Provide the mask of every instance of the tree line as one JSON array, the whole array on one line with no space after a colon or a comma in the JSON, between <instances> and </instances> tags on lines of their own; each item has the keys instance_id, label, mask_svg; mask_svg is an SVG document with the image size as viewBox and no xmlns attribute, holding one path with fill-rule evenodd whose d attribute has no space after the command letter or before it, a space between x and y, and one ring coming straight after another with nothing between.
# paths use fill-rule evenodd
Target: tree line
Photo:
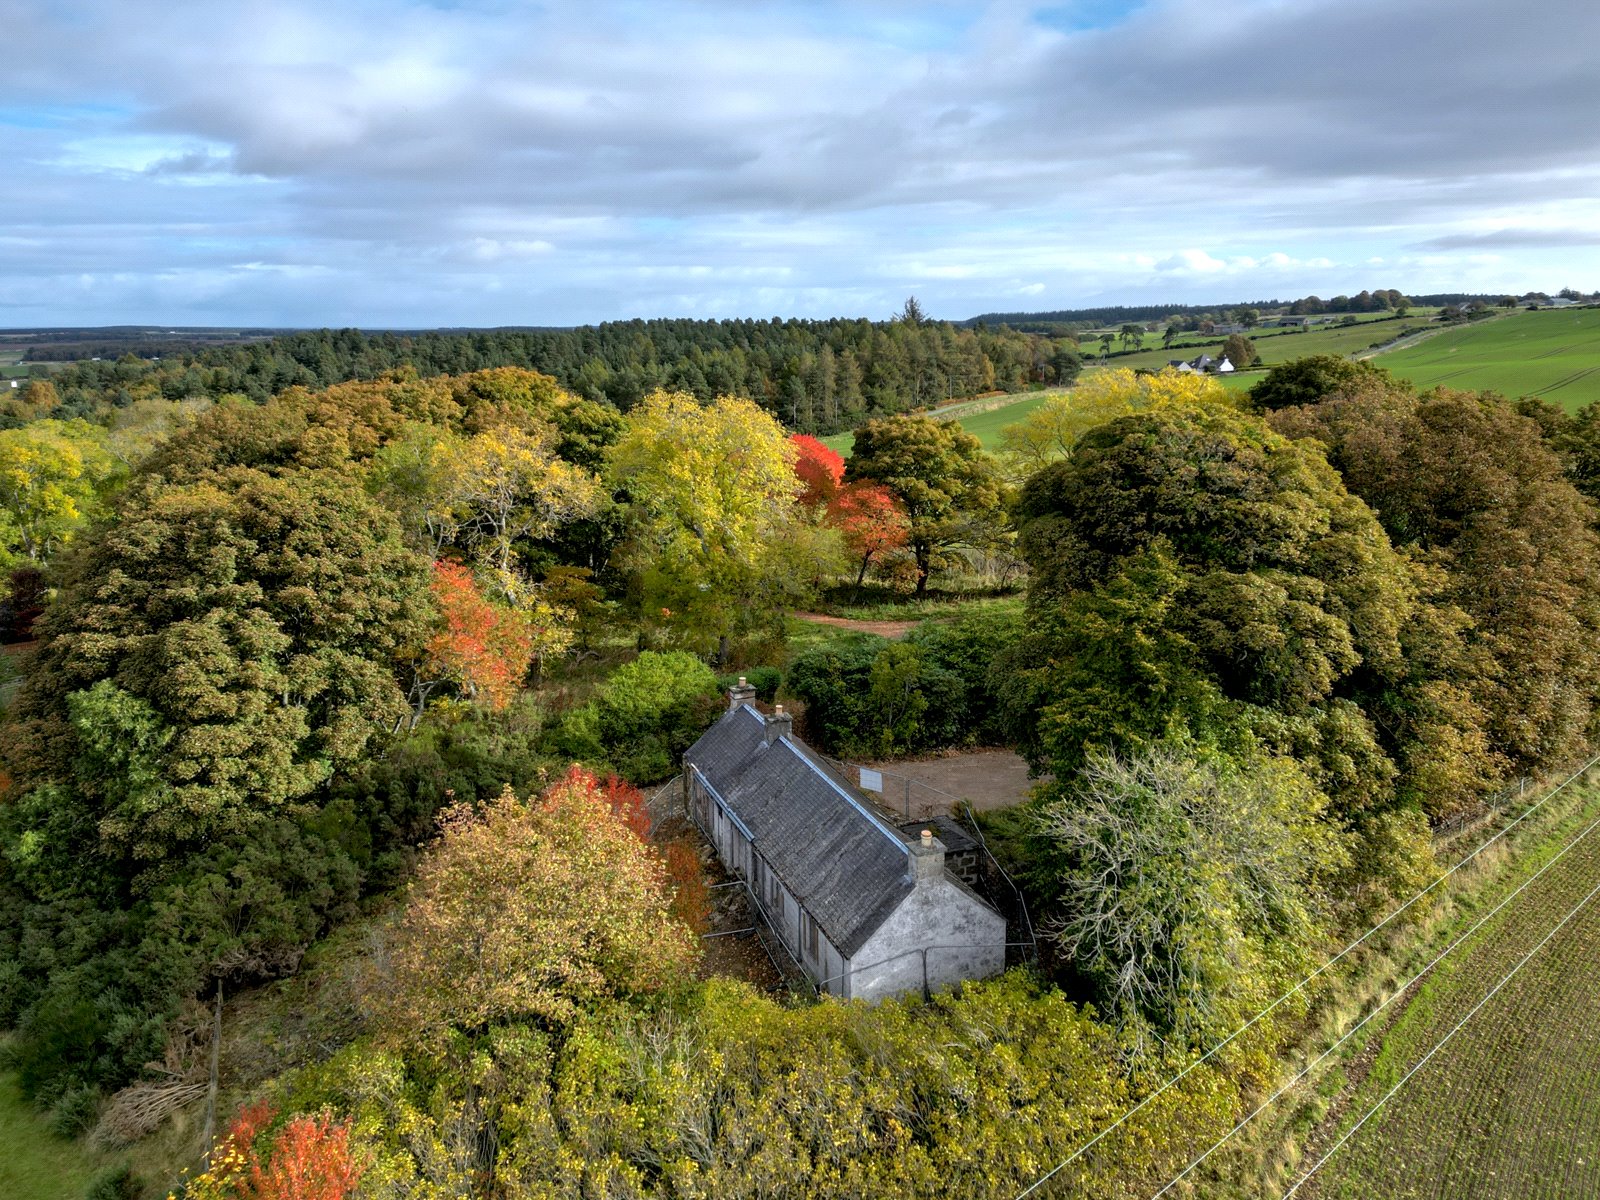
<instances>
[{"instance_id":1,"label":"tree line","mask_svg":"<svg viewBox=\"0 0 1600 1200\"><path fill-rule=\"evenodd\" d=\"M826 433L850 427L864 416L905 411L990 391L1014 391L1031 385L1069 381L1077 361L1052 340L1007 329L973 330L927 319L913 309L895 320L634 320L566 330L516 329L465 332L371 333L348 329L294 333L248 344L209 347L151 362L126 354L113 361L80 361L49 377L56 396L51 415L101 419L106 412L149 399L182 400L240 395L260 402L290 387L320 388L407 367L429 377L511 366L545 373L581 397L626 411L655 390L682 391L706 401L717 395L743 395L797 431ZM19 424L28 414L12 412L9 422Z\"/></svg>"}]
</instances>

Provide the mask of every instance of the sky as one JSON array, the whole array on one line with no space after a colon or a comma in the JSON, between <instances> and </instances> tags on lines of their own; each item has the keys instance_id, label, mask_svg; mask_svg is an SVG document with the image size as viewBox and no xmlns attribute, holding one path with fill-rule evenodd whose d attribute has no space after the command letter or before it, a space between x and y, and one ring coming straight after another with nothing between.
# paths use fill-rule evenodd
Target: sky
<instances>
[{"instance_id":1,"label":"sky","mask_svg":"<svg viewBox=\"0 0 1600 1200\"><path fill-rule=\"evenodd\" d=\"M350 0L0 0L6 52L0 78L0 326L110 324L421 327L573 324L634 317L891 316L912 293L936 318L1120 303L1211 303L1396 287L1408 293L1600 290L1600 4L1592 0L1174 0L972 4L886 0L585 0L581 2Z\"/></svg>"}]
</instances>

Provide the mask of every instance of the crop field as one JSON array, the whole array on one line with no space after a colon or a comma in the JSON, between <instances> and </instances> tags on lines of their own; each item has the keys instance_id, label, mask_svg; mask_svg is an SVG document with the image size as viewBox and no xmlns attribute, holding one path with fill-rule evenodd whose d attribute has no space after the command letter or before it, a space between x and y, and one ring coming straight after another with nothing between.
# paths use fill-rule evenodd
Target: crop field
<instances>
[{"instance_id":1,"label":"crop field","mask_svg":"<svg viewBox=\"0 0 1600 1200\"><path fill-rule=\"evenodd\" d=\"M1600 1196L1600 994L1595 967L1600 951L1600 895L1583 903L1600 882L1600 828L1594 829L1437 970L1390 1028L1339 1127L1347 1130L1466 1017L1466 1024L1366 1122L1297 1195L1322 1200L1385 1197L1391 1200L1548 1200ZM1485 912L1552 858L1561 847L1600 817L1600 799L1591 788L1565 837L1555 839L1482 903ZM1576 907L1578 912L1476 1015L1468 1015ZM1327 1138L1307 1155L1308 1164L1334 1143Z\"/></svg>"},{"instance_id":2,"label":"crop field","mask_svg":"<svg viewBox=\"0 0 1600 1200\"><path fill-rule=\"evenodd\" d=\"M1538 395L1573 412L1600 397L1600 308L1522 311L1492 320L1446 331L1419 343L1381 356L1377 361L1396 375L1425 387L1440 385L1469 390L1494 390L1510 396Z\"/></svg>"}]
</instances>

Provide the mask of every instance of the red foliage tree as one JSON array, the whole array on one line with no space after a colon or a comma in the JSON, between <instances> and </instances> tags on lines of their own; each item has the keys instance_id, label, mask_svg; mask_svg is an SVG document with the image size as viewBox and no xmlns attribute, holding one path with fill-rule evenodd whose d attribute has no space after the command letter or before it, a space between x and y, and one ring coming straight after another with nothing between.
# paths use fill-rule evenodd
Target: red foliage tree
<instances>
[{"instance_id":1,"label":"red foliage tree","mask_svg":"<svg viewBox=\"0 0 1600 1200\"><path fill-rule=\"evenodd\" d=\"M271 1139L264 1152L258 1145L262 1131L273 1121L275 1110L263 1102L242 1109L217 1147L208 1170L191 1180L184 1192L201 1200L347 1200L354 1195L365 1166L350 1150L350 1122L338 1122L328 1113L294 1115Z\"/></svg>"},{"instance_id":2,"label":"red foliage tree","mask_svg":"<svg viewBox=\"0 0 1600 1200\"><path fill-rule=\"evenodd\" d=\"M696 933L703 933L708 929L710 918L710 904L709 889L702 865L693 843L688 840L678 840L667 843L661 847L672 897L669 911Z\"/></svg>"},{"instance_id":3,"label":"red foliage tree","mask_svg":"<svg viewBox=\"0 0 1600 1200\"><path fill-rule=\"evenodd\" d=\"M599 793L609 805L614 815L642 840L648 840L651 823L642 792L636 787L615 773L611 773L599 782ZM580 768L575 766L568 771L569 780L583 774Z\"/></svg>"},{"instance_id":4,"label":"red foliage tree","mask_svg":"<svg viewBox=\"0 0 1600 1200\"><path fill-rule=\"evenodd\" d=\"M845 467L843 457L816 439L807 435L795 434L789 439L798 452L795 472L803 487L798 501L803 505L811 509L831 502L840 491Z\"/></svg>"},{"instance_id":5,"label":"red foliage tree","mask_svg":"<svg viewBox=\"0 0 1600 1200\"><path fill-rule=\"evenodd\" d=\"M829 522L840 531L847 547L861 561L856 584L860 585L874 556L907 545L911 523L899 501L882 485L858 482L843 487L828 507Z\"/></svg>"},{"instance_id":6,"label":"red foliage tree","mask_svg":"<svg viewBox=\"0 0 1600 1200\"><path fill-rule=\"evenodd\" d=\"M460 563L442 560L434 564L434 577L430 586L441 617L441 625L426 645L424 674L434 680L445 679L455 682L464 694L497 711L504 708L515 695L529 667L534 651L534 634L523 614L490 602L480 590L470 568Z\"/></svg>"}]
</instances>

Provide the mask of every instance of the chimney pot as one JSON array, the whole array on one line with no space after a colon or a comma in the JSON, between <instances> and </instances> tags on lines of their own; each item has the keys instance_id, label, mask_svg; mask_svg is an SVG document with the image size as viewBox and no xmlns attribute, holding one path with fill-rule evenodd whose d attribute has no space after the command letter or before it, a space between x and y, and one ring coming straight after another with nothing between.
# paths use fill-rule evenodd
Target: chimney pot
<instances>
[{"instance_id":1,"label":"chimney pot","mask_svg":"<svg viewBox=\"0 0 1600 1200\"><path fill-rule=\"evenodd\" d=\"M919 885L943 878L944 871L945 845L936 839L931 830L923 829L919 839L908 846L908 872L914 884Z\"/></svg>"},{"instance_id":2,"label":"chimney pot","mask_svg":"<svg viewBox=\"0 0 1600 1200\"><path fill-rule=\"evenodd\" d=\"M728 710L732 712L737 710L744 705L755 700L756 696L756 690L748 684L746 677L740 676L737 685L729 689L728 696Z\"/></svg>"},{"instance_id":3,"label":"chimney pot","mask_svg":"<svg viewBox=\"0 0 1600 1200\"><path fill-rule=\"evenodd\" d=\"M765 718L767 730L768 742L775 743L783 737L793 735L793 717L785 711L783 704L775 704L773 713Z\"/></svg>"}]
</instances>

